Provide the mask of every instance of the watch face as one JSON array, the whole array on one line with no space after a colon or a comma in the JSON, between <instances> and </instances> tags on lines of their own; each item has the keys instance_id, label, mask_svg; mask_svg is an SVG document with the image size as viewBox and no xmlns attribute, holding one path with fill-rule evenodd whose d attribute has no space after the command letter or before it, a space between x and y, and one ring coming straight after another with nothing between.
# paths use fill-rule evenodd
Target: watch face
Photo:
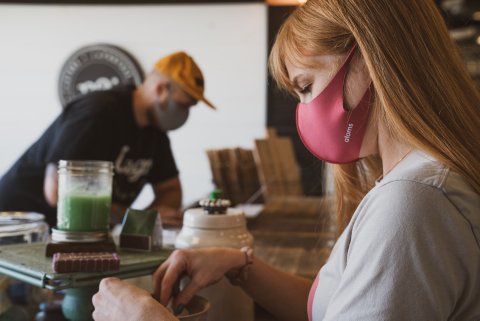
<instances>
[{"instance_id":1,"label":"watch face","mask_svg":"<svg viewBox=\"0 0 480 321\"><path fill-rule=\"evenodd\" d=\"M71 55L62 67L59 78L58 87L60 101L63 107L76 98L80 96L94 91L107 90L120 85L133 85L137 86L141 84L144 78L144 74L141 67L131 55L119 47L107 44L96 44L83 47L78 50Z\"/></svg>"}]
</instances>

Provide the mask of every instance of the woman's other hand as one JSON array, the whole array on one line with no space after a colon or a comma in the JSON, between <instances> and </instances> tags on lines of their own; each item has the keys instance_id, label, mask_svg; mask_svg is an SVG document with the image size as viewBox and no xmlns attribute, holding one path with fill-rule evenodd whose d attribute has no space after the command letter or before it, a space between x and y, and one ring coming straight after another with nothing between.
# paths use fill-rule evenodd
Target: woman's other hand
<instances>
[{"instance_id":1,"label":"woman's other hand","mask_svg":"<svg viewBox=\"0 0 480 321\"><path fill-rule=\"evenodd\" d=\"M203 248L201 249L187 249L174 251L170 256L157 270L154 274L153 278L155 289L155 294L160 296L160 301L163 305L167 305L171 297L176 293L173 303L174 311L181 310L193 297L200 289L217 282L230 270L243 266L245 262L244 254L240 250L231 248ZM190 279L188 284L179 292L179 285L180 279L186 275Z\"/></svg>"},{"instance_id":2,"label":"woman's other hand","mask_svg":"<svg viewBox=\"0 0 480 321\"><path fill-rule=\"evenodd\" d=\"M179 320L171 314L166 308L159 303L146 291L116 278L107 278L102 280L99 286L99 292L93 296L92 301L95 309L92 316L95 321L116 321L120 320L139 321L157 320L168 321Z\"/></svg>"}]
</instances>

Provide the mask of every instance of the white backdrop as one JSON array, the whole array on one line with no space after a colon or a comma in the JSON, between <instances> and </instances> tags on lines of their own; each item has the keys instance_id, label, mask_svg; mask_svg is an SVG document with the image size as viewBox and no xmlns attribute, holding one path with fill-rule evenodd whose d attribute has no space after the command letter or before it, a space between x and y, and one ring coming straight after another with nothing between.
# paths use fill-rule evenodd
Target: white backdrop
<instances>
[{"instance_id":1,"label":"white backdrop","mask_svg":"<svg viewBox=\"0 0 480 321\"><path fill-rule=\"evenodd\" d=\"M267 12L264 3L253 4L197 5L74 6L48 5L0 5L0 133L0 176L4 173L26 148L36 140L61 111L57 90L58 75L65 60L78 48L93 43L104 42L120 46L130 52L148 72L159 57L177 50L184 50L191 54L200 66L206 79L206 96L219 108L216 112L201 104L194 108L186 125L170 134L177 165L181 173L184 195L184 205L204 196L212 189L211 176L205 149L241 146L251 148L255 138L264 136L266 105ZM143 194L144 200L152 195L147 192Z\"/></svg>"}]
</instances>

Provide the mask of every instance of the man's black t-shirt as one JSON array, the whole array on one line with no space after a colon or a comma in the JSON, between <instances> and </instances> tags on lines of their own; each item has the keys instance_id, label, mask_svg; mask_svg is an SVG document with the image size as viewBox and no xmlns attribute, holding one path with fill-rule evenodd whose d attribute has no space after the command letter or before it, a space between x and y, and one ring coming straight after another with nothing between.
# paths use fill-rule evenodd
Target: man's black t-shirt
<instances>
[{"instance_id":1,"label":"man's black t-shirt","mask_svg":"<svg viewBox=\"0 0 480 321\"><path fill-rule=\"evenodd\" d=\"M133 87L121 87L114 90L95 92L82 97L70 103L39 139L20 158L0 180L0 211L34 211L45 214L51 227L56 225L56 208L49 207L44 196L43 187L46 165L50 163L56 163L60 160L102 160L114 162L115 170L113 189L113 201L127 206L131 204L146 183L154 184L177 176L178 172L172 153L168 136L153 126L142 128L138 127L134 118L132 102Z\"/></svg>"}]
</instances>

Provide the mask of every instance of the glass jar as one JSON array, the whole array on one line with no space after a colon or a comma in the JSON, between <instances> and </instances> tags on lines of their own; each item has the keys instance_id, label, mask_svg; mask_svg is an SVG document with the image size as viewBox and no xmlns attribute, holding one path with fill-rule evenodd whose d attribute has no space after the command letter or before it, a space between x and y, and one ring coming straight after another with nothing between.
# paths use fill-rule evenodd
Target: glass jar
<instances>
[{"instance_id":1,"label":"glass jar","mask_svg":"<svg viewBox=\"0 0 480 321\"><path fill-rule=\"evenodd\" d=\"M44 220L45 216L41 214L32 212L0 212L0 246L12 244L27 243L46 242L49 235L49 226Z\"/></svg>"},{"instance_id":2,"label":"glass jar","mask_svg":"<svg viewBox=\"0 0 480 321\"><path fill-rule=\"evenodd\" d=\"M113 171L113 163L106 161L71 161L59 160L58 179L58 197L57 220L57 229L65 231L85 232L94 231L108 231L111 206L112 185Z\"/></svg>"},{"instance_id":3,"label":"glass jar","mask_svg":"<svg viewBox=\"0 0 480 321\"><path fill-rule=\"evenodd\" d=\"M24 243L28 243L47 242L49 235L49 227L44 220L44 215L38 213L28 212L0 212L0 246ZM42 300L44 295L43 290L24 283L0 275L0 321L25 321L32 320L28 312L35 307Z\"/></svg>"}]
</instances>

